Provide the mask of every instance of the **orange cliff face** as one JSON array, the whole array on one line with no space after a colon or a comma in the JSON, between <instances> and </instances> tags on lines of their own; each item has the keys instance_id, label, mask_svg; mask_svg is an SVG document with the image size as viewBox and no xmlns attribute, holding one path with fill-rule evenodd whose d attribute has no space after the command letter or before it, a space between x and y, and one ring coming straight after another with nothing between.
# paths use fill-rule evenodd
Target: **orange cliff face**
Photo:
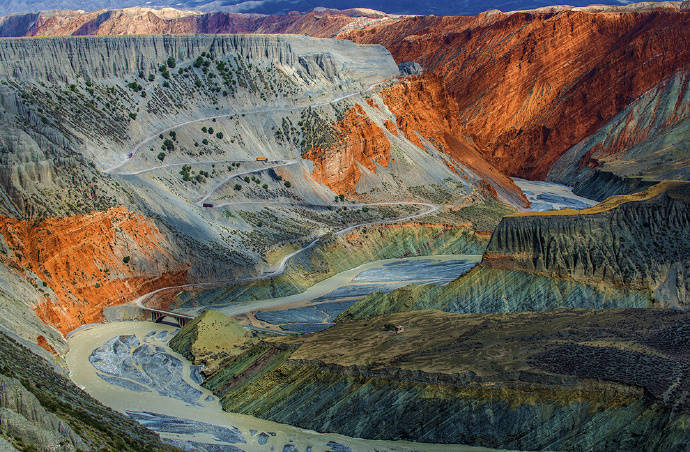
<instances>
[{"instance_id":1,"label":"orange cliff face","mask_svg":"<svg viewBox=\"0 0 690 452\"><path fill-rule=\"evenodd\" d=\"M457 123L490 163L506 174L541 180L556 159L572 146L593 133L644 92L690 64L690 11L662 8L652 11L606 12L566 11L511 13L484 13L474 17L415 17L342 32L338 37L362 43L381 43L392 53L397 62L416 61L441 79L458 104Z\"/></svg>"},{"instance_id":2,"label":"orange cliff face","mask_svg":"<svg viewBox=\"0 0 690 452\"><path fill-rule=\"evenodd\" d=\"M336 141L326 149L315 147L307 151L303 157L313 161L315 166L312 177L319 182L327 186L336 193L354 193L355 187L361 176L361 171L358 164L375 173L377 164L387 167L390 161L390 143L382 129L372 122L360 105L355 105L346 112L344 118L333 126Z\"/></svg>"},{"instance_id":3,"label":"orange cliff face","mask_svg":"<svg viewBox=\"0 0 690 452\"><path fill-rule=\"evenodd\" d=\"M186 270L183 266L176 264L169 250L169 245L158 229L149 220L122 207L81 216L48 219L32 224L22 220L0 218L0 231L12 252L11 265L20 271L24 271L29 279L52 290L54 295L35 307L36 314L45 322L54 326L64 334L82 325L103 320L103 308L129 302L138 296L158 288L186 282Z\"/></svg>"},{"instance_id":4,"label":"orange cliff face","mask_svg":"<svg viewBox=\"0 0 690 452\"><path fill-rule=\"evenodd\" d=\"M380 94L387 107L397 117L397 127L412 142L424 150L424 145L420 139L420 135L442 152L446 153L456 162L469 169L490 185L494 195L498 192L513 203L527 207L529 203L520 189L506 176L486 161L472 144L462 135L463 125L458 121L459 109L457 101L446 91L438 78L431 76L424 77L409 77L383 90Z\"/></svg>"}]
</instances>

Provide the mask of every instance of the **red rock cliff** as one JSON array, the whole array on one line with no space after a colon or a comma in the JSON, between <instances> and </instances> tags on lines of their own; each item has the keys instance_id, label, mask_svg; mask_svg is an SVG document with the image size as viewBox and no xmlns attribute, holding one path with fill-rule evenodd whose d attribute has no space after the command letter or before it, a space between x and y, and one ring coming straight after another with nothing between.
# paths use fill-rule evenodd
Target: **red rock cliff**
<instances>
[{"instance_id":1,"label":"red rock cliff","mask_svg":"<svg viewBox=\"0 0 690 452\"><path fill-rule=\"evenodd\" d=\"M440 80L433 76L407 78L382 91L380 95L389 109L397 118L397 126L409 140L421 148L425 147L418 136L422 136L438 149L478 175L506 198L517 204L527 206L528 202L521 190L507 177L486 161L477 151L475 147L463 134L463 126L459 120L460 112L458 102L444 88Z\"/></svg>"},{"instance_id":2,"label":"red rock cliff","mask_svg":"<svg viewBox=\"0 0 690 452\"><path fill-rule=\"evenodd\" d=\"M31 273L36 275L35 284L52 290L55 296L35 307L36 314L45 322L53 325L64 334L82 325L103 320L102 313L104 307L128 302L142 294L160 287L186 282L186 271L181 265L176 265L168 250L168 245L159 230L146 218L120 207L83 216L47 219L35 224L16 219L0 218L0 231L12 252L12 265L20 271L24 271L32 279Z\"/></svg>"},{"instance_id":3,"label":"red rock cliff","mask_svg":"<svg viewBox=\"0 0 690 452\"><path fill-rule=\"evenodd\" d=\"M458 122L489 162L507 174L534 179L543 178L551 164L570 147L594 132L641 94L690 63L690 13L667 8L650 11L609 12L563 11L520 13L485 13L475 17L416 17L342 33L338 36L362 43L379 43L387 47L398 62L416 61L443 79L443 84L458 102Z\"/></svg>"},{"instance_id":4,"label":"red rock cliff","mask_svg":"<svg viewBox=\"0 0 690 452\"><path fill-rule=\"evenodd\" d=\"M346 112L344 118L334 125L335 142L326 149L316 147L309 150L303 157L314 162L315 167L312 177L319 182L327 186L336 193L354 193L355 187L361 176L359 164L376 173L376 164L387 167L390 160L390 143L381 128L374 124L360 105L355 105Z\"/></svg>"}]
</instances>

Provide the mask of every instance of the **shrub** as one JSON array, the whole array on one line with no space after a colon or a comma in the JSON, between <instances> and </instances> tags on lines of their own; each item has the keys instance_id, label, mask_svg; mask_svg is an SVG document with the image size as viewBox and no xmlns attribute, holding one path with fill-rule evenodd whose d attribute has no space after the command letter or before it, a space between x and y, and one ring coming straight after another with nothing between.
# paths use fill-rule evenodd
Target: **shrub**
<instances>
[{"instance_id":1,"label":"shrub","mask_svg":"<svg viewBox=\"0 0 690 452\"><path fill-rule=\"evenodd\" d=\"M162 162L163 162L166 155L164 152L160 152L157 156L158 159Z\"/></svg>"},{"instance_id":2,"label":"shrub","mask_svg":"<svg viewBox=\"0 0 690 452\"><path fill-rule=\"evenodd\" d=\"M267 190L268 189L268 185L266 184L264 184L262 185L263 189Z\"/></svg>"},{"instance_id":3,"label":"shrub","mask_svg":"<svg viewBox=\"0 0 690 452\"><path fill-rule=\"evenodd\" d=\"M154 74L149 74L148 76L148 80L150 81L154 81L155 77Z\"/></svg>"},{"instance_id":4,"label":"shrub","mask_svg":"<svg viewBox=\"0 0 690 452\"><path fill-rule=\"evenodd\" d=\"M167 88L171 86L170 85L168 81L164 81L162 84L162 86Z\"/></svg>"},{"instance_id":5,"label":"shrub","mask_svg":"<svg viewBox=\"0 0 690 452\"><path fill-rule=\"evenodd\" d=\"M123 262L126 264L130 262L130 256L126 256L123 258Z\"/></svg>"},{"instance_id":6,"label":"shrub","mask_svg":"<svg viewBox=\"0 0 690 452\"><path fill-rule=\"evenodd\" d=\"M137 114L136 113L130 112L129 115L130 119L135 120L137 116Z\"/></svg>"},{"instance_id":7,"label":"shrub","mask_svg":"<svg viewBox=\"0 0 690 452\"><path fill-rule=\"evenodd\" d=\"M284 183L285 187L289 188L291 187L291 183L289 181L285 181Z\"/></svg>"},{"instance_id":8,"label":"shrub","mask_svg":"<svg viewBox=\"0 0 690 452\"><path fill-rule=\"evenodd\" d=\"M209 143L208 139L204 138L202 141L202 142L204 145L208 145Z\"/></svg>"},{"instance_id":9,"label":"shrub","mask_svg":"<svg viewBox=\"0 0 690 452\"><path fill-rule=\"evenodd\" d=\"M241 190L242 186L241 188L241 185L237 184L234 185L234 190L238 191Z\"/></svg>"},{"instance_id":10,"label":"shrub","mask_svg":"<svg viewBox=\"0 0 690 452\"><path fill-rule=\"evenodd\" d=\"M247 176L246 177L245 175L244 180L247 184L250 180L251 179Z\"/></svg>"}]
</instances>

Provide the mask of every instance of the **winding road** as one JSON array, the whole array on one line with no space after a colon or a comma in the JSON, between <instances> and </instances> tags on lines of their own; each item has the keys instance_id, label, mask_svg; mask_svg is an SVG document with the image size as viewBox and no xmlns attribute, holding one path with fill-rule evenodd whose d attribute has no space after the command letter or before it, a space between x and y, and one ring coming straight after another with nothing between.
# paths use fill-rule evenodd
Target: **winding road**
<instances>
[{"instance_id":1,"label":"winding road","mask_svg":"<svg viewBox=\"0 0 690 452\"><path fill-rule=\"evenodd\" d=\"M150 136L135 144L131 152L132 156L126 155L121 162L104 170L105 173L111 174L129 162L139 151L143 146L154 140L161 135L184 126L195 123L239 115L264 114L268 113L281 112L298 111L307 108L316 108L340 102L341 101L370 91L383 84L390 82L390 80L385 80L381 82L373 84L363 91L348 93L330 100L312 105L293 107L281 107L247 110L242 110L194 119L179 123L164 129L158 131ZM168 166L189 164L199 162L188 162L162 165L134 172L118 174L127 175L138 174L159 169Z\"/></svg>"},{"instance_id":2,"label":"winding road","mask_svg":"<svg viewBox=\"0 0 690 452\"><path fill-rule=\"evenodd\" d=\"M273 278L279 276L284 272L289 261L294 257L316 246L323 237L329 234L341 235L361 227L410 221L437 212L440 207L434 204L410 201L395 202L365 203L349 204L348 207L413 205L425 208L414 214L388 220L379 220L359 223L323 235L315 239L307 245L287 255L272 269L257 276L223 281L192 283L160 288L143 295L132 302L137 306L150 312L156 312L162 314L178 314L170 311L160 310L147 307L144 303L147 299L156 294L168 290L181 289L193 287L207 287L228 284L244 283ZM126 157L123 161L105 170L106 173L113 173L132 160L142 147L159 137L160 135L190 124L238 115L274 113L275 112L299 111L309 107L316 108L336 103L349 98L362 94L390 81L386 80L369 86L365 91L348 93L330 100L312 105L295 107L279 107L236 111L189 120L158 131L134 145L131 155ZM195 203L201 207L216 191L233 179L245 175L264 170L297 164L297 160L276 161L267 166L232 174L216 184L200 199ZM189 164L214 164L235 162L237 160L220 160L216 161L169 163L129 172L116 172L121 175L137 175L170 167L183 166ZM230 202L212 206L217 208L235 205L257 203L252 201L241 201L236 203Z\"/></svg>"},{"instance_id":3,"label":"winding road","mask_svg":"<svg viewBox=\"0 0 690 452\"><path fill-rule=\"evenodd\" d=\"M344 234L357 228L382 224L390 224L409 221L437 212L441 207L437 205L423 202L404 201L400 202L387 202L364 204L353 204L349 206L404 205L417 205L427 207L423 211L410 215L389 220L380 220L360 223L329 233L323 235L315 239L304 247L285 256L274 269L257 276L230 280L184 284L160 288L141 296L134 301L135 305L148 311L152 311L164 314L177 314L173 312L147 307L144 303L148 298L158 293L168 290L181 289L193 287L210 287L228 284L247 283L277 277L284 273L288 262L294 257L316 246L322 238L329 234L340 235ZM254 310L253 306L249 305L246 308L246 313Z\"/></svg>"}]
</instances>

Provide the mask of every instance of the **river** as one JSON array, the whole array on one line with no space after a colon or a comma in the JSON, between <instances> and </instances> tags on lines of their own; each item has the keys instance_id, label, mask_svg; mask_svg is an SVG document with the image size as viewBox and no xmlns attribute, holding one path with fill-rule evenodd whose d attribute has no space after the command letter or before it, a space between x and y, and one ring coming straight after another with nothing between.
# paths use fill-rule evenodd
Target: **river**
<instances>
[{"instance_id":1,"label":"river","mask_svg":"<svg viewBox=\"0 0 690 452\"><path fill-rule=\"evenodd\" d=\"M200 385L199 368L169 348L168 343L178 329L173 326L148 322L128 321L92 325L75 332L68 339L70 349L66 357L72 380L91 395L106 405L129 416L160 434L163 439L187 450L206 451L282 451L286 452L335 451L480 451L489 449L465 446L425 444L400 441L374 441L327 433L319 433L244 415L223 412L218 398ZM310 316L305 323L303 313L293 311L307 307L311 309L326 303L351 303L374 290L389 290L410 283L445 284L478 263L479 256L431 256L375 261L341 273L312 287L302 294L254 303L219 307L224 312L235 315L260 308L262 312L278 315L283 323L264 322L264 326L282 327L317 323ZM329 317L318 320L325 327L329 326ZM317 312L336 314L321 307Z\"/></svg>"}]
</instances>

